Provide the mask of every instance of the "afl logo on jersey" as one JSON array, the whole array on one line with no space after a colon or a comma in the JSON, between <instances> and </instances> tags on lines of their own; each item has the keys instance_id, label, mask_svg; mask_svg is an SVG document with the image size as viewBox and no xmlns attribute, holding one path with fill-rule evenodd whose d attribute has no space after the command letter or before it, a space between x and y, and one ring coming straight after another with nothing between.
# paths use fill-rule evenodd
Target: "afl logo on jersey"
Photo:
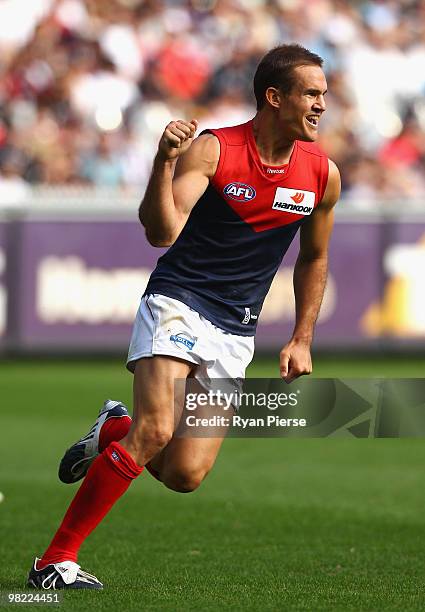
<instances>
[{"instance_id":1,"label":"afl logo on jersey","mask_svg":"<svg viewBox=\"0 0 425 612\"><path fill-rule=\"evenodd\" d=\"M227 184L224 188L224 194L231 199L241 202L248 202L252 200L256 197L256 192L254 188L250 185L238 182L232 182L234 183Z\"/></svg>"}]
</instances>

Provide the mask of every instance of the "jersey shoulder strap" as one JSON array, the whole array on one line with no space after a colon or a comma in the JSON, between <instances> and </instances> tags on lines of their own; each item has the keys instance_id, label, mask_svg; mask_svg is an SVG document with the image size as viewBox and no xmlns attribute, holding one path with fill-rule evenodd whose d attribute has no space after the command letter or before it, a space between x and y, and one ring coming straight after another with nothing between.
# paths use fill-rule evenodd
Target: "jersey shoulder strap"
<instances>
[{"instance_id":1,"label":"jersey shoulder strap","mask_svg":"<svg viewBox=\"0 0 425 612\"><path fill-rule=\"evenodd\" d=\"M226 160L226 165L232 167L237 164L239 156L240 147L247 147L248 143L247 128L247 123L229 127L202 130L200 135L209 133L214 135L218 138L220 145L220 158L214 178L212 182L220 176L225 162Z\"/></svg>"},{"instance_id":2,"label":"jersey shoulder strap","mask_svg":"<svg viewBox=\"0 0 425 612\"><path fill-rule=\"evenodd\" d=\"M301 165L308 163L312 167L317 180L318 192L318 203L322 200L327 186L329 170L329 161L327 156L323 150L315 143L303 141L298 141L298 154L300 159Z\"/></svg>"},{"instance_id":3,"label":"jersey shoulder strap","mask_svg":"<svg viewBox=\"0 0 425 612\"><path fill-rule=\"evenodd\" d=\"M246 131L247 123L229 127L209 129L205 130L200 134L211 133L217 136L219 140L227 145L234 145L238 146L243 145L247 143L247 129Z\"/></svg>"}]
</instances>

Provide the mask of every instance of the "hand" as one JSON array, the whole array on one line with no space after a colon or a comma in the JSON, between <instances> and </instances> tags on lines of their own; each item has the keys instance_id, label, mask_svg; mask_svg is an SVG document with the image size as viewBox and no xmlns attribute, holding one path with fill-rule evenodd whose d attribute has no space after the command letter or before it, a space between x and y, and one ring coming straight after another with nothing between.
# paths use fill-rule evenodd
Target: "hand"
<instances>
[{"instance_id":1,"label":"hand","mask_svg":"<svg viewBox=\"0 0 425 612\"><path fill-rule=\"evenodd\" d=\"M305 341L300 341L292 340L284 346L280 353L280 372L281 376L288 384L297 378L303 375L309 375L312 371L312 363L310 349L310 343Z\"/></svg>"},{"instance_id":2,"label":"hand","mask_svg":"<svg viewBox=\"0 0 425 612\"><path fill-rule=\"evenodd\" d=\"M158 153L161 158L165 161L171 161L176 159L185 152L190 146L194 138L198 125L198 121L192 118L191 122L180 120L170 122L165 129L159 142Z\"/></svg>"}]
</instances>

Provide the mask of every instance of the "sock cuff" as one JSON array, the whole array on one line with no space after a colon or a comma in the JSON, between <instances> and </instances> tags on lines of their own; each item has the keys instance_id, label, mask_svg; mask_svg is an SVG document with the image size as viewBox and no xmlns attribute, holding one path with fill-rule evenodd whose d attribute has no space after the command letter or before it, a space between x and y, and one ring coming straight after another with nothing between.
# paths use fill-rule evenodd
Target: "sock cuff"
<instances>
[{"instance_id":1,"label":"sock cuff","mask_svg":"<svg viewBox=\"0 0 425 612\"><path fill-rule=\"evenodd\" d=\"M115 441L110 443L108 447L102 452L102 456L117 473L129 480L133 480L140 475L144 468L139 466L130 455L118 442Z\"/></svg>"}]
</instances>

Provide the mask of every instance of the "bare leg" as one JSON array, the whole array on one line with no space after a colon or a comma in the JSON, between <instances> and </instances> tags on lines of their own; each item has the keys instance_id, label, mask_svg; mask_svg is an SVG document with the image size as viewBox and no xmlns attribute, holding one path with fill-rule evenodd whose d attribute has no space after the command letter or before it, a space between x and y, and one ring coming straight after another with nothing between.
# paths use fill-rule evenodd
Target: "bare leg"
<instances>
[{"instance_id":1,"label":"bare leg","mask_svg":"<svg viewBox=\"0 0 425 612\"><path fill-rule=\"evenodd\" d=\"M174 435L165 448L151 459L148 468L151 473L167 487L178 492L190 492L198 488L213 466L227 432L227 427L214 428L211 432L211 437L190 437L190 429L186 427L184 432L179 427L179 435L189 433L184 437L178 437ZM195 416L203 418L213 415L214 409L208 406L198 406ZM195 389L194 381L191 379L191 392ZM199 391L205 391L203 388L199 387Z\"/></svg>"},{"instance_id":2,"label":"bare leg","mask_svg":"<svg viewBox=\"0 0 425 612\"><path fill-rule=\"evenodd\" d=\"M171 440L175 426L175 379L187 379L193 366L188 363L173 357L163 356L156 356L140 359L136 364L134 375L134 404L133 421L127 436L119 443L133 458L138 465L143 466L162 450Z\"/></svg>"}]
</instances>

